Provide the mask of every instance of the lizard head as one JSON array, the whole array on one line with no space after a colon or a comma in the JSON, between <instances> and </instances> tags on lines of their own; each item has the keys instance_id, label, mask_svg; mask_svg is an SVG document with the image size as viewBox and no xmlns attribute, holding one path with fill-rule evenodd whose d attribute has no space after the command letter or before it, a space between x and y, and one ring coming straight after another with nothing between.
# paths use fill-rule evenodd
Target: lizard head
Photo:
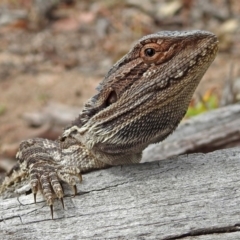
<instances>
[{"instance_id":1,"label":"lizard head","mask_svg":"<svg viewBox=\"0 0 240 240\"><path fill-rule=\"evenodd\" d=\"M107 154L118 154L139 153L149 144L161 141L169 135L177 126L185 114L189 103L197 86L205 72L215 58L218 48L218 42L216 36L208 31L190 31L177 32L165 31L143 37L134 46L126 55L113 66L98 87L98 93L86 104L85 108L79 118L81 123L79 126L75 126L74 137L81 141L89 148L94 148Z\"/></svg>"}]
</instances>

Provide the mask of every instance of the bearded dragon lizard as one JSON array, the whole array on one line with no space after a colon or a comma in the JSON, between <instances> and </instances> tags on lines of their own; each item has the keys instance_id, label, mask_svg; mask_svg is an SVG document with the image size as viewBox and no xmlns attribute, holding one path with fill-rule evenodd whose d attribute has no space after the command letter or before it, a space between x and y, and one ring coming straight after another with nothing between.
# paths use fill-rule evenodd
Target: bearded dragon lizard
<instances>
[{"instance_id":1,"label":"bearded dragon lizard","mask_svg":"<svg viewBox=\"0 0 240 240\"><path fill-rule=\"evenodd\" d=\"M5 179L0 188L1 195L13 185L16 190L19 183L26 181L30 184L35 203L37 191L41 191L49 206L53 217L53 207L54 199L58 198L63 202L64 193L61 183L65 182L74 188L76 194L76 179L82 180L82 173L115 165L131 164L140 162L143 150L150 144L160 142L175 130L185 114L193 94L202 77L214 59L218 49L218 41L216 36L209 32L197 30L193 31L164 31L145 36L139 40L127 54L112 67L98 87L98 92L85 104L84 108L76 120L64 130L58 140L54 141L39 138L27 140L21 143L16 156L18 163Z\"/></svg>"}]
</instances>

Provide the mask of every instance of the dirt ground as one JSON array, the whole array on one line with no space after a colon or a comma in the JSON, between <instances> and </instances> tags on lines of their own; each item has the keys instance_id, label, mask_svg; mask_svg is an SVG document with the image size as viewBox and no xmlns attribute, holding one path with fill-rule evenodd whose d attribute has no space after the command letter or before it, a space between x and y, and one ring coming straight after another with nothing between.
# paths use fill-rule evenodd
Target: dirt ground
<instances>
[{"instance_id":1,"label":"dirt ground","mask_svg":"<svg viewBox=\"0 0 240 240\"><path fill-rule=\"evenodd\" d=\"M43 16L36 11L37 7L30 1L21 1L16 5L8 1L0 8L0 12L4 13L0 17L0 148L3 149L30 136L32 131L22 116L27 112L37 112L51 101L81 108L86 100L95 92L95 88L115 61L125 54L136 40L144 35L162 30L202 29L212 31L218 35L220 42L219 54L203 78L196 92L204 95L209 89L214 90L220 100L222 91L226 84L226 79L231 80L237 79L240 75L239 69L240 59L240 35L239 27L240 1L230 1L226 7L227 1L140 1L86 1L65 1L54 7L50 17L40 21ZM0 150L0 161L13 155ZM2 16L7 13L10 17L9 22L2 24ZM21 10L25 17L13 18ZM233 64L233 73L229 78L229 71ZM32 17L32 11L38 16L38 20Z\"/></svg>"}]
</instances>

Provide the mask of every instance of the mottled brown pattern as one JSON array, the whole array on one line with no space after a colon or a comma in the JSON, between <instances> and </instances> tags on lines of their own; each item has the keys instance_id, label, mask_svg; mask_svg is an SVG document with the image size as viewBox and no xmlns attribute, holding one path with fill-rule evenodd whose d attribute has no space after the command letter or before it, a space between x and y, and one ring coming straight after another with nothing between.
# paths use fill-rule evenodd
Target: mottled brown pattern
<instances>
[{"instance_id":1,"label":"mottled brown pattern","mask_svg":"<svg viewBox=\"0 0 240 240\"><path fill-rule=\"evenodd\" d=\"M21 143L17 156L19 164L5 180L0 189L0 194L8 190L9 186L25 180L29 181L35 198L37 193L40 189L51 209L55 198L59 198L63 202L64 195L61 182L67 182L76 192L76 178L81 179L81 173L114 165L136 163L141 160L142 151L150 144L164 140L168 135L172 133L184 116L192 96L199 82L216 55L218 48L218 41L214 34L203 31L192 31L176 32L165 31L143 37L135 45L127 54L112 67L98 88L98 93L88 101L79 116L63 133L57 141L52 141L44 139L30 139Z\"/></svg>"}]
</instances>

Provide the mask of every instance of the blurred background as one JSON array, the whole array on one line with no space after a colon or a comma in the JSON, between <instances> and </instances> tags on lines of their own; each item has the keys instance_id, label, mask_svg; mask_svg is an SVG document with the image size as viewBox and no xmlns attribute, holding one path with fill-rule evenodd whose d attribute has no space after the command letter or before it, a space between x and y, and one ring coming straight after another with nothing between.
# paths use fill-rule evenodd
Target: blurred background
<instances>
[{"instance_id":1,"label":"blurred background","mask_svg":"<svg viewBox=\"0 0 240 240\"><path fill-rule=\"evenodd\" d=\"M195 94L186 117L193 116L212 109L238 102L240 98L240 1L236 0L123 0L100 0L96 1L86 0L0 0L0 170L4 172L10 169L20 141L27 138L40 137L56 139L66 125L77 116L85 101L95 93L95 88L113 64L126 53L127 53L134 42L144 35L163 30L178 30L199 29L211 31L218 36L220 43L220 48L218 56L205 75Z\"/></svg>"}]
</instances>

